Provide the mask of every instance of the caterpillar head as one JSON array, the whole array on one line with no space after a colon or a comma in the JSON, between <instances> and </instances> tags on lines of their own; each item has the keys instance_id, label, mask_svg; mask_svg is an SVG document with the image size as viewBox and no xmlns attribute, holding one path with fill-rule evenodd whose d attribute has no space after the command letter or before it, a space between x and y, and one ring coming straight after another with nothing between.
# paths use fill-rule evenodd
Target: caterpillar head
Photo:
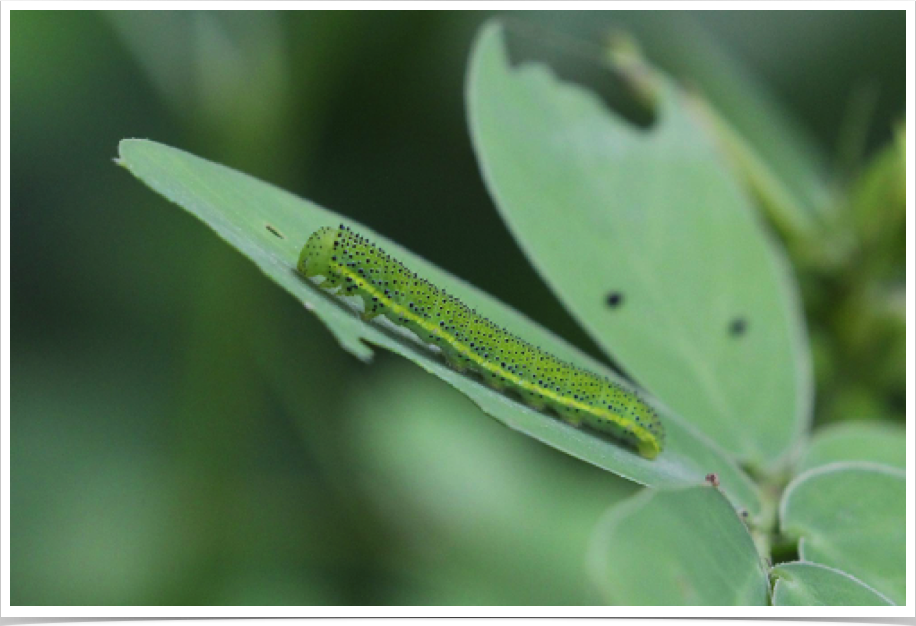
<instances>
[{"instance_id":1,"label":"caterpillar head","mask_svg":"<svg viewBox=\"0 0 916 626\"><path fill-rule=\"evenodd\" d=\"M330 276L330 268L331 258L334 253L334 243L338 233L334 228L324 227L312 234L300 254L297 266L297 270L307 278L318 276Z\"/></svg>"}]
</instances>

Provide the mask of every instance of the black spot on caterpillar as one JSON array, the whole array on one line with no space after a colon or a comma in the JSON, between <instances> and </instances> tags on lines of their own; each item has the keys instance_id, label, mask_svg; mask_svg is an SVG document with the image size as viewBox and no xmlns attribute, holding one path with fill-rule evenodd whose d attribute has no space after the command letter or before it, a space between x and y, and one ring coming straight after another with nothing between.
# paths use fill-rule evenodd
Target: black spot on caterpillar
<instances>
[{"instance_id":1,"label":"black spot on caterpillar","mask_svg":"<svg viewBox=\"0 0 916 626\"><path fill-rule=\"evenodd\" d=\"M337 295L360 297L364 304L363 319L367 321L381 315L398 325L406 327L427 344L437 346L450 366L460 371L470 370L476 373L493 389L515 392L527 405L538 410L550 410L572 426L584 425L633 447L645 458L655 458L664 447L665 431L656 412L634 393L603 377L560 359L515 336L479 314L455 297L436 287L373 244L342 224L338 229L321 228L312 235L302 249L296 269L307 278L325 277L318 287L328 290L338 289Z\"/></svg>"}]
</instances>

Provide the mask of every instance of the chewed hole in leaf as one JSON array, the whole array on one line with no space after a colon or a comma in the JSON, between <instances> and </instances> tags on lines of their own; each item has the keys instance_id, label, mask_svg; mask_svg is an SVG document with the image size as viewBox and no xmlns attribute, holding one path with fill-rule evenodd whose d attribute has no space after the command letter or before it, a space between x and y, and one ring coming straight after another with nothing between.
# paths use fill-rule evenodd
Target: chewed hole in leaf
<instances>
[{"instance_id":1,"label":"chewed hole in leaf","mask_svg":"<svg viewBox=\"0 0 916 626\"><path fill-rule=\"evenodd\" d=\"M630 123L636 129L649 130L656 122L656 110L650 99L646 97L647 77L638 63L614 64L610 62L612 42L591 40L566 34L553 28L542 27L533 21L525 19L506 19L507 48L511 65L516 68L526 64L538 63L548 66L557 77L566 82L578 84L597 96L607 108Z\"/></svg>"}]
</instances>

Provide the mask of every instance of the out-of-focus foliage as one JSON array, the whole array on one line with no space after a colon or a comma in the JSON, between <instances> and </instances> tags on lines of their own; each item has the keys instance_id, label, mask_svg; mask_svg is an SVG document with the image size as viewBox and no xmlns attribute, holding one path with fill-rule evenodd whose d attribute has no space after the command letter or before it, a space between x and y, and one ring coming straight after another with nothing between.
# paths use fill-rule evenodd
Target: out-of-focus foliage
<instances>
[{"instance_id":1,"label":"out-of-focus foliage","mask_svg":"<svg viewBox=\"0 0 916 626\"><path fill-rule=\"evenodd\" d=\"M898 604L905 604L906 578L906 474L901 470L865 463L835 463L803 473L787 487L782 500L779 513L781 532L788 537L799 540L798 551L801 559L836 568L855 577Z\"/></svg>"},{"instance_id":2,"label":"out-of-focus foliage","mask_svg":"<svg viewBox=\"0 0 916 626\"><path fill-rule=\"evenodd\" d=\"M393 572L406 583L393 590L392 601L405 604L575 604L601 601L587 580L583 559L590 533L608 503L635 491L635 485L578 462L480 416L467 401L439 381L397 359L381 359L390 367L374 368L346 403L350 420L344 428L351 474L392 543L388 548ZM279 373L278 387L289 395L290 411L301 412L306 404L289 383L291 369Z\"/></svg>"},{"instance_id":3,"label":"out-of-focus foliage","mask_svg":"<svg viewBox=\"0 0 916 626\"><path fill-rule=\"evenodd\" d=\"M747 528L726 499L711 484L687 489L662 491L645 490L636 496L611 507L596 529L590 552L591 570L596 583L612 604L655 605L765 605L768 598L768 583L766 569Z\"/></svg>"},{"instance_id":4,"label":"out-of-focus foliage","mask_svg":"<svg viewBox=\"0 0 916 626\"><path fill-rule=\"evenodd\" d=\"M887 424L871 420L872 421L849 421L832 424L818 430L807 449L797 468L798 473L827 464L844 461L858 461L880 463L903 470L906 464L906 432L903 426Z\"/></svg>"},{"instance_id":5,"label":"out-of-focus foliage","mask_svg":"<svg viewBox=\"0 0 916 626\"><path fill-rule=\"evenodd\" d=\"M316 320L204 228L167 205L111 164L115 144L124 137L150 137L253 174L361 221L515 307L595 356L599 354L516 250L485 192L470 146L461 97L467 56L482 13L92 13L15 11L11 18L12 265L12 364L17 385L11 390L11 591L13 604L322 604L416 602L589 602L597 599L558 577L576 575L569 551L580 549L588 522L629 490L611 478L459 407L463 399L426 375L391 372L393 358L369 370L341 350ZM881 240L903 241L891 209L876 224L869 217L869 176L894 177L892 156L834 179L828 173L852 93L870 81L878 95L872 121L851 126L864 129L862 164L881 151L903 109L904 29L902 13L632 13L520 13L564 39L600 41L621 27L635 35L647 57L699 88L796 190L808 179L785 165L812 156L814 176L827 178L827 214L841 212L838 198L856 198L856 230L837 222L814 260L795 253L811 247L789 242L802 286L815 355L820 421L850 419L903 420L903 264ZM424 427L415 404L392 388L431 385L427 402L443 403L468 430L391 431L365 415L384 420L383 401L401 429ZM465 480L460 455L514 459L491 493ZM469 506L498 500L498 508L442 517L444 492ZM791 155L774 159L773 127L793 129ZM379 506L379 479L393 483L385 497L418 513L405 516ZM772 115L776 102L785 103L801 123L753 124ZM550 498L506 496L553 481ZM439 450L437 472L420 481L413 469L431 463L430 449ZM491 551L500 536L519 542L496 558ZM747 106L746 95L764 93L767 113ZM884 259L873 272L861 263L876 248ZM556 537L547 524L570 526L569 537ZM284 383L266 363L283 363ZM514 566L534 568L523 576L510 575ZM538 542L528 555L509 554ZM533 524L519 537L520 519Z\"/></svg>"},{"instance_id":6,"label":"out-of-focus foliage","mask_svg":"<svg viewBox=\"0 0 916 626\"><path fill-rule=\"evenodd\" d=\"M777 606L879 606L892 604L888 599L849 575L838 570L813 563L803 562L791 562L779 565L771 570L776 580L773 589L773 604Z\"/></svg>"}]
</instances>

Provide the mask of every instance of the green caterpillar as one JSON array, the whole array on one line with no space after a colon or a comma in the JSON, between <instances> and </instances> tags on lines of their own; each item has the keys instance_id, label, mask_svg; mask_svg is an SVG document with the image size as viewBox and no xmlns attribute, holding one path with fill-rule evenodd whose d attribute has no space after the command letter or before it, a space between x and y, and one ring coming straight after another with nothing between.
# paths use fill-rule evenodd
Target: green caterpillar
<instances>
[{"instance_id":1,"label":"green caterpillar","mask_svg":"<svg viewBox=\"0 0 916 626\"><path fill-rule=\"evenodd\" d=\"M320 287L327 290L341 288L337 295L362 297L364 305L363 319L368 321L379 315L412 331L424 342L438 347L450 365L460 371L472 370L494 389L516 392L527 405L538 410L549 409L570 425L584 425L611 436L635 448L644 457L654 459L664 447L665 431L656 412L636 395L610 380L564 361L518 338L477 313L458 299L421 278L362 236L342 225L337 229L325 227L313 233L301 251L297 268L306 278L325 277Z\"/></svg>"}]
</instances>

